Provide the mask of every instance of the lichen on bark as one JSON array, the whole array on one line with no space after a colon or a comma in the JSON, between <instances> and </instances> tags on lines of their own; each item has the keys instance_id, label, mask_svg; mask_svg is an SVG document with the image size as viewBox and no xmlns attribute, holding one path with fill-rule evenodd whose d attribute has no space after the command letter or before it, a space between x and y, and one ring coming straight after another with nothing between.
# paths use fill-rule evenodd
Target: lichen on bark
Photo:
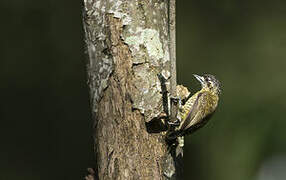
<instances>
[{"instance_id":1,"label":"lichen on bark","mask_svg":"<svg viewBox=\"0 0 286 180\"><path fill-rule=\"evenodd\" d=\"M164 132L152 133L147 133L146 124L155 118L156 119L163 110L162 101L161 84L156 74L162 73L165 78L170 78L170 63L168 43L169 38L168 33L168 6L167 1L155 0L151 1L147 0L84 0L84 19L83 23L85 32L88 58L87 67L88 77L88 81L95 127L95 149L97 160L97 165L98 175L100 179L137 179L164 179L164 173L162 169L167 151L167 145L164 139ZM167 81L167 89L169 85Z\"/></svg>"},{"instance_id":2,"label":"lichen on bark","mask_svg":"<svg viewBox=\"0 0 286 180\"><path fill-rule=\"evenodd\" d=\"M140 68L136 67L134 71L137 75L139 81L142 80L142 74L148 74L148 79L143 79L147 88L141 88L138 85L138 92L131 94L134 109L139 109L144 116L147 123L148 122L159 115L162 110L160 103L161 98L159 82L157 76L157 74L162 72L162 70L169 71L169 58L167 22L167 3L163 1L155 1L151 2L145 1L99 1L85 0L86 24L85 32L89 38L86 39L88 46L89 58L94 60L89 61L88 67L99 74L89 73L90 82L94 88L92 94L95 102L99 101L102 95L103 90L108 86L108 78L114 68L113 66L115 59L112 58L107 50L109 41L108 43L105 24L106 20L105 16L109 14L116 18L120 19L124 27L121 35L120 36L124 42L129 45L130 50L132 53L132 60L133 66L144 66ZM92 108L97 111L96 107ZM164 73L168 75L171 73Z\"/></svg>"}]
</instances>

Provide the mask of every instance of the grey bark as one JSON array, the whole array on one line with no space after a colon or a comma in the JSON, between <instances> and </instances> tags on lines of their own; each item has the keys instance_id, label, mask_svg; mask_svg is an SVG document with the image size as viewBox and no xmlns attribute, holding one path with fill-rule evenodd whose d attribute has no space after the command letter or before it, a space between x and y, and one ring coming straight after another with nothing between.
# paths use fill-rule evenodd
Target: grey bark
<instances>
[{"instance_id":1,"label":"grey bark","mask_svg":"<svg viewBox=\"0 0 286 180\"><path fill-rule=\"evenodd\" d=\"M170 31L168 23L169 18L168 13L169 1L155 0L84 0L83 21L88 58L87 63L88 80L94 124L94 147L96 159L95 177L101 179L174 179L179 177L178 165L172 149L165 142L166 127L160 119L164 112L161 83L157 75L161 74L168 80L174 71L175 66L171 64L169 52ZM169 79L166 84L166 90L170 92L170 84ZM176 82L172 82L174 87Z\"/></svg>"},{"instance_id":2,"label":"grey bark","mask_svg":"<svg viewBox=\"0 0 286 180\"><path fill-rule=\"evenodd\" d=\"M170 93L173 97L177 96L176 87L177 82L176 71L176 0L169 0L169 24L169 33L170 39L169 43L170 59L171 66L170 71L171 71L170 84L171 84L170 89ZM175 123L176 119L178 108L176 104L175 105L173 101L171 101L171 121Z\"/></svg>"}]
</instances>

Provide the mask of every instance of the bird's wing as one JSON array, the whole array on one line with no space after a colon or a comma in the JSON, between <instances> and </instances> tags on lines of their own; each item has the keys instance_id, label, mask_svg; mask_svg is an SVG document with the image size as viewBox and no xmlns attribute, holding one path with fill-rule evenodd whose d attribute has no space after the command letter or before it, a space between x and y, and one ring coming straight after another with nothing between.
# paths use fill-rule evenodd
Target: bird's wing
<instances>
[{"instance_id":1,"label":"bird's wing","mask_svg":"<svg viewBox=\"0 0 286 180\"><path fill-rule=\"evenodd\" d=\"M206 105L208 101L208 93L206 92L202 92L198 94L196 99L192 107L192 108L188 114L185 121L183 123L180 129L182 131L183 131L198 123L199 123L199 121L203 119L205 114L204 110Z\"/></svg>"}]
</instances>

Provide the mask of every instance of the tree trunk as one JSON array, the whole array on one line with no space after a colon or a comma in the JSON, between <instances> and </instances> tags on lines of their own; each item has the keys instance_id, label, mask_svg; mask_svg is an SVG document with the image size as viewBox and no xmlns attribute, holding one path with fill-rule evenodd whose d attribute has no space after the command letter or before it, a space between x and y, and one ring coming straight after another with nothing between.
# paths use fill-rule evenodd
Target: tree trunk
<instances>
[{"instance_id":1,"label":"tree trunk","mask_svg":"<svg viewBox=\"0 0 286 180\"><path fill-rule=\"evenodd\" d=\"M160 0L118 0L114 1L100 0L84 0L84 16L83 23L85 32L88 58L87 64L88 80L94 124L94 147L96 158L95 176L99 179L176 179L180 174L176 169L177 161L165 140L166 127L159 118L164 113L162 85L157 75L162 74L166 79L170 78L170 74L175 71L171 63L169 53L170 32L168 22L169 2ZM170 92L170 82L166 81L166 90ZM176 82L172 82L171 86L176 86Z\"/></svg>"}]
</instances>

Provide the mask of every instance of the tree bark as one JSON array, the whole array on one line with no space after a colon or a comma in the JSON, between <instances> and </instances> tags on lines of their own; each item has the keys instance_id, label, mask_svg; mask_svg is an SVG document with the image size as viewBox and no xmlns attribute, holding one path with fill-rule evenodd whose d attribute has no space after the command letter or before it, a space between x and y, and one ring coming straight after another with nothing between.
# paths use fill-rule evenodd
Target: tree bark
<instances>
[{"instance_id":1,"label":"tree bark","mask_svg":"<svg viewBox=\"0 0 286 180\"><path fill-rule=\"evenodd\" d=\"M147 0L84 0L83 21L88 58L87 65L88 81L94 125L94 147L96 159L95 176L99 179L175 179L181 174L176 170L178 161L170 147L165 142L166 127L160 119L164 111L161 83L157 75L162 74L166 79L170 78L171 73L175 71L172 67L169 54L170 31L168 21L169 17L168 13L169 1L155 0L151 1ZM170 84L169 79L166 83L166 91L170 91ZM173 81L172 86L176 86Z\"/></svg>"},{"instance_id":2,"label":"tree bark","mask_svg":"<svg viewBox=\"0 0 286 180\"><path fill-rule=\"evenodd\" d=\"M171 68L170 66L171 71L170 84L171 84L170 89L170 93L172 97L173 97L177 96L176 87L177 82L176 69L176 0L169 0L169 9L168 7L169 13L169 21L168 19L169 25L169 35L170 39L169 42L170 60ZM170 116L171 114L171 120L173 124L176 120L177 113L178 109L178 105L174 104L174 101L171 101L171 111Z\"/></svg>"}]
</instances>

